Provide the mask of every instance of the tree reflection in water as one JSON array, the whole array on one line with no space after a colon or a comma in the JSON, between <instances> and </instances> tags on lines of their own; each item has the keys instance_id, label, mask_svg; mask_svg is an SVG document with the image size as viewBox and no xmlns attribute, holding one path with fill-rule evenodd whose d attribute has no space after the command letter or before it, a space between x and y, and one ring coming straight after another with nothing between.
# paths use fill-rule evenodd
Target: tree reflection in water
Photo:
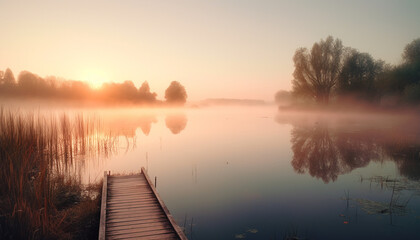
<instances>
[{"instance_id":1,"label":"tree reflection in water","mask_svg":"<svg viewBox=\"0 0 420 240\"><path fill-rule=\"evenodd\" d=\"M141 129L144 135L147 136L148 136L151 130L152 124L153 123L157 123L157 119L155 115L144 115L137 119L137 124Z\"/></svg>"},{"instance_id":2,"label":"tree reflection in water","mask_svg":"<svg viewBox=\"0 0 420 240\"><path fill-rule=\"evenodd\" d=\"M313 126L298 126L293 129L291 138L293 154L292 165L297 173L303 173L308 171L311 176L320 178L325 182L335 181L339 175L347 173L356 168L365 167L372 159L378 159L378 147L369 138L365 138L357 134L353 133L339 132L330 130L326 122L316 123Z\"/></svg>"},{"instance_id":3,"label":"tree reflection in water","mask_svg":"<svg viewBox=\"0 0 420 240\"><path fill-rule=\"evenodd\" d=\"M150 112L142 113L124 112L120 112L117 114L113 114L105 115L105 126L103 129L105 132L110 131L119 135L124 136L130 138L134 138L136 135L136 131L139 127L145 136L149 136L153 125L154 124L158 123L158 117L157 113ZM165 120L165 124L168 129L174 134L179 134L186 128L188 120L186 114L177 112L172 112L170 113L166 113Z\"/></svg>"},{"instance_id":4,"label":"tree reflection in water","mask_svg":"<svg viewBox=\"0 0 420 240\"><path fill-rule=\"evenodd\" d=\"M396 142L384 144L384 149L385 153L389 155L396 163L399 169L401 175L405 176L412 180L420 180L420 142L414 143L400 140Z\"/></svg>"},{"instance_id":5,"label":"tree reflection in water","mask_svg":"<svg viewBox=\"0 0 420 240\"><path fill-rule=\"evenodd\" d=\"M183 130L184 130L187 124L187 120L188 122L186 115L184 114L178 113L180 114L170 114L166 116L165 121L167 128L174 134L178 134Z\"/></svg>"},{"instance_id":6,"label":"tree reflection in water","mask_svg":"<svg viewBox=\"0 0 420 240\"><path fill-rule=\"evenodd\" d=\"M401 174L411 179L420 179L420 143L418 140L417 128L409 128L411 125L401 124L384 127L376 127L370 124L334 124L328 121L323 120L310 123L306 122L297 124L293 123L294 127L291 132L291 139L293 155L291 164L296 172L302 174L307 172L313 177L320 178L326 183L336 180L339 175L346 174L357 168L365 167L372 161L378 162L379 161L391 160L395 162ZM402 128L408 128L412 129L411 134L408 134L409 130ZM277 121L284 122L282 119Z\"/></svg>"}]
</instances>

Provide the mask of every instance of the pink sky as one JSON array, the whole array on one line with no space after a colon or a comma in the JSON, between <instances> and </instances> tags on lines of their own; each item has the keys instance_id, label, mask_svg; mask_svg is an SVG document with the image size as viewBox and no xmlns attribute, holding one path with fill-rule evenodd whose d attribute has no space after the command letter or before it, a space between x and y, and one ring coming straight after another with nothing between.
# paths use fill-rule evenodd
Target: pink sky
<instances>
[{"instance_id":1,"label":"pink sky","mask_svg":"<svg viewBox=\"0 0 420 240\"><path fill-rule=\"evenodd\" d=\"M281 89L290 90L293 70L293 54L298 47L311 47L313 43L330 35L341 39L344 45L371 53L373 57L394 64L399 62L405 45L419 36L420 1L248 1L158 1L0 1L0 18L2 33L0 40L0 70L10 67L16 76L21 70L28 70L42 76L52 75L69 79L88 81L94 88L107 81L121 82L130 79L139 87L143 81L148 81L152 90L158 93L158 99L163 97L164 91L171 81L179 81L185 86L191 100L200 100L206 98L247 98L272 100L275 92Z\"/></svg>"}]
</instances>

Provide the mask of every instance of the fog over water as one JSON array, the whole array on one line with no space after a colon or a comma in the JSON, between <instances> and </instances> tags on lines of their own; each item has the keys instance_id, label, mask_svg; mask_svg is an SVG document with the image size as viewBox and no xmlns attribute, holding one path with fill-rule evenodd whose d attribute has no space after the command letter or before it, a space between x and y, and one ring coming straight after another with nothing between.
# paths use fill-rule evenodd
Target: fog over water
<instances>
[{"instance_id":1,"label":"fog over water","mask_svg":"<svg viewBox=\"0 0 420 240\"><path fill-rule=\"evenodd\" d=\"M407 0L395 1L372 0L340 1L321 0L211 1L33 1L0 1L2 30L0 68L0 239L94 239L98 237L99 215L104 173L122 175L139 173L143 167L157 186L157 190L176 221L189 239L420 239L420 94L420 1ZM125 219L117 221L119 232L106 231L105 235L120 236L127 232L132 237L146 234L144 229L135 229L130 217L123 214ZM143 226L157 234L165 234L169 227L156 222ZM131 200L110 211L132 212ZM141 205L154 213L142 199Z\"/></svg>"},{"instance_id":2,"label":"fog over water","mask_svg":"<svg viewBox=\"0 0 420 240\"><path fill-rule=\"evenodd\" d=\"M126 173L139 172L142 166L146 168L151 178L157 177L158 190L172 214L180 225L186 224L187 236L199 239L265 239L277 236L277 240L288 234L311 239L364 239L368 236L384 239L391 239L402 236L409 237L416 236L420 211L420 183L420 134L419 119L418 115L385 113L338 113L323 111L282 111L273 106L230 107L177 108L173 109L111 108L39 108L41 114L81 114L86 118L98 119L103 133L110 134L117 138L117 148L109 157L85 159L78 171L85 183L99 181L105 170L115 173ZM19 111L26 111L24 106Z\"/></svg>"}]
</instances>

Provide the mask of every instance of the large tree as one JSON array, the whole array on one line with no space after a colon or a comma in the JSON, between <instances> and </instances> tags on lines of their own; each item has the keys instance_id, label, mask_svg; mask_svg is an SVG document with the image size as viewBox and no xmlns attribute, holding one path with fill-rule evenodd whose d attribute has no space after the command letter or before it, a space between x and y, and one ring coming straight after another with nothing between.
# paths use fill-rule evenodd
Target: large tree
<instances>
[{"instance_id":1,"label":"large tree","mask_svg":"<svg viewBox=\"0 0 420 240\"><path fill-rule=\"evenodd\" d=\"M341 72L338 79L338 94L341 96L349 96L365 100L373 100L378 94L378 89L375 88L375 85L378 80L378 75L383 71L384 67L384 61L375 61L370 54L366 53L361 53L356 50L352 50L345 58Z\"/></svg>"},{"instance_id":2,"label":"large tree","mask_svg":"<svg viewBox=\"0 0 420 240\"><path fill-rule=\"evenodd\" d=\"M328 103L332 92L337 83L339 75L341 71L343 59L343 46L341 41L330 36L326 39L314 44L310 52L307 48L300 48L296 50L293 60L294 60L295 70L293 74L294 78L292 82L293 88L293 93L298 96L302 96L311 98L320 103Z\"/></svg>"},{"instance_id":3,"label":"large tree","mask_svg":"<svg viewBox=\"0 0 420 240\"><path fill-rule=\"evenodd\" d=\"M420 103L420 37L407 44L402 55L403 61L400 65L394 67L388 70L384 76L380 84L381 89L385 97L392 96L398 100L395 102L406 103L411 103L415 104Z\"/></svg>"},{"instance_id":4,"label":"large tree","mask_svg":"<svg viewBox=\"0 0 420 240\"><path fill-rule=\"evenodd\" d=\"M420 38L417 38L407 45L406 46L403 53L403 59L405 63L407 63L411 64L415 63L419 64L420 62Z\"/></svg>"},{"instance_id":5,"label":"large tree","mask_svg":"<svg viewBox=\"0 0 420 240\"><path fill-rule=\"evenodd\" d=\"M13 72L9 69L11 68L7 68L5 72L0 77L0 84L4 84L6 86L11 86L16 84L16 81Z\"/></svg>"},{"instance_id":6,"label":"large tree","mask_svg":"<svg viewBox=\"0 0 420 240\"><path fill-rule=\"evenodd\" d=\"M145 102L152 103L156 101L156 97L157 95L154 91L153 94L150 90L150 89L149 85L147 81L145 81L138 90L138 92L139 100Z\"/></svg>"},{"instance_id":7,"label":"large tree","mask_svg":"<svg viewBox=\"0 0 420 240\"><path fill-rule=\"evenodd\" d=\"M417 38L410 43L406 46L403 53L403 57L404 63L400 68L404 73L406 86L405 86L403 94L404 100L411 103L420 103L420 38Z\"/></svg>"},{"instance_id":8,"label":"large tree","mask_svg":"<svg viewBox=\"0 0 420 240\"><path fill-rule=\"evenodd\" d=\"M102 87L102 97L107 101L115 102L122 101L135 102L137 97L138 91L133 82L128 80L123 83L104 83Z\"/></svg>"},{"instance_id":9,"label":"large tree","mask_svg":"<svg viewBox=\"0 0 420 240\"><path fill-rule=\"evenodd\" d=\"M168 103L176 105L181 105L185 104L187 98L187 94L185 88L179 82L175 81L174 80L166 90L165 93L165 98Z\"/></svg>"},{"instance_id":10,"label":"large tree","mask_svg":"<svg viewBox=\"0 0 420 240\"><path fill-rule=\"evenodd\" d=\"M46 96L50 93L49 88L47 84L44 79L37 75L28 71L22 71L18 76L18 90L23 97L39 97Z\"/></svg>"}]
</instances>

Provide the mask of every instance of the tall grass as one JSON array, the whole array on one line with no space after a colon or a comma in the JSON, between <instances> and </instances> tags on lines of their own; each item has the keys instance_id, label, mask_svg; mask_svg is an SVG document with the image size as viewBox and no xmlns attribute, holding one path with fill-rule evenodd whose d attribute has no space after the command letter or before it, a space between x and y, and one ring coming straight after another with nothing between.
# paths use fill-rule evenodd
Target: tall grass
<instances>
[{"instance_id":1,"label":"tall grass","mask_svg":"<svg viewBox=\"0 0 420 240\"><path fill-rule=\"evenodd\" d=\"M66 229L70 224L75 212L69 211L70 208L77 209L84 198L89 198L86 194L81 183L80 170L87 158L100 155L106 156L116 149L116 142L117 138L101 133L99 121L78 115L72 118L65 114L45 116L39 113L23 113L1 107L0 114L0 238L11 239L56 239L65 236ZM79 213L84 211L78 209Z\"/></svg>"}]
</instances>

